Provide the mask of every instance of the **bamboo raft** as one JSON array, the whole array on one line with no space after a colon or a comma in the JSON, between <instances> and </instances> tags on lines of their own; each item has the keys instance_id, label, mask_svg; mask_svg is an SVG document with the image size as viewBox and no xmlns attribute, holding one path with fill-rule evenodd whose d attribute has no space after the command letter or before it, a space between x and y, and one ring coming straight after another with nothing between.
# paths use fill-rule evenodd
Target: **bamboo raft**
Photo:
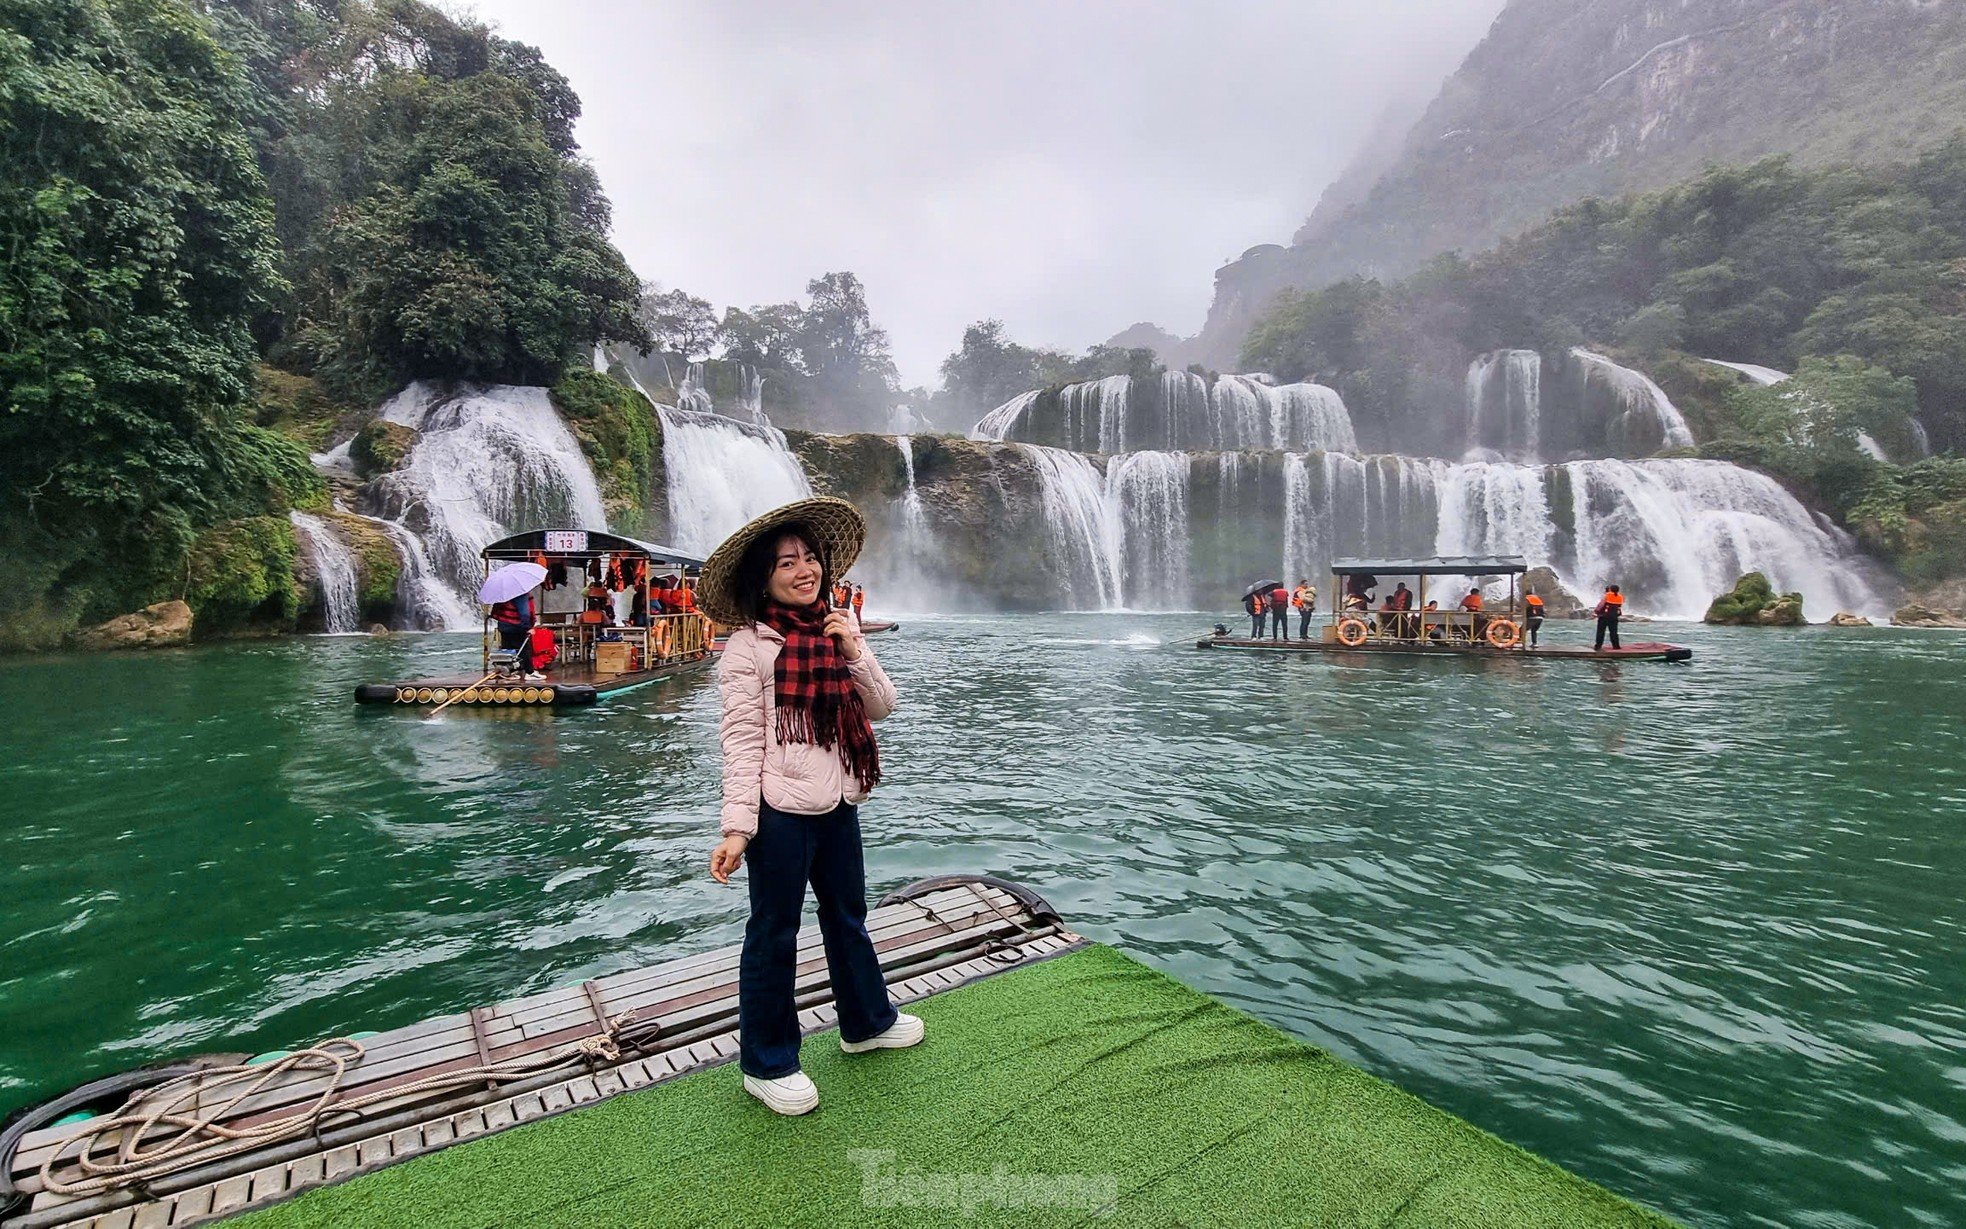
<instances>
[{"instance_id":1,"label":"bamboo raft","mask_svg":"<svg viewBox=\"0 0 1966 1229\"><path fill-rule=\"evenodd\" d=\"M556 666L546 680L530 682L514 678L483 680L460 676L431 677L397 682L359 684L354 692L357 703L426 706L450 703L452 711L459 707L575 707L592 705L609 696L665 679L704 669L713 660L708 648L687 660L660 663L651 669L602 674L586 663Z\"/></svg>"},{"instance_id":2,"label":"bamboo raft","mask_svg":"<svg viewBox=\"0 0 1966 1229\"><path fill-rule=\"evenodd\" d=\"M1196 640L1196 648L1261 652L1354 655L1414 655L1434 657L1463 657L1525 661L1569 660L1685 662L1693 656L1692 648L1661 642L1631 642L1618 649L1596 650L1579 646L1495 648L1483 643L1399 641L1372 641L1351 647L1333 640L1277 640L1211 636Z\"/></svg>"},{"instance_id":3,"label":"bamboo raft","mask_svg":"<svg viewBox=\"0 0 1966 1229\"><path fill-rule=\"evenodd\" d=\"M405 1026L356 1041L339 1038L275 1063L271 1078L217 1116L217 1125L238 1132L298 1113L309 1120L305 1131L242 1146L220 1137L190 1151L181 1170L97 1191L61 1195L46 1183L73 1184L86 1177L78 1157L114 1162L122 1134L87 1122L37 1126L74 1108L84 1090L49 1103L0 1133L0 1229L40 1229L71 1224L96 1229L152 1229L204 1223L267 1205L389 1165L734 1060L737 1054L737 945ZM866 919L894 1000L903 1004L1086 945L1042 898L1024 888L984 876L944 876L914 883L883 898ZM800 931L797 982L801 1029L809 1035L837 1024L820 936L811 925ZM210 1114L228 1093L194 1073L188 1105ZM337 1077L326 1063L293 1062L337 1047L348 1059ZM145 1151L175 1142L167 1126L143 1137ZM205 1056L228 1065L237 1095L241 1055ZM99 1105L113 1110L125 1090Z\"/></svg>"}]
</instances>

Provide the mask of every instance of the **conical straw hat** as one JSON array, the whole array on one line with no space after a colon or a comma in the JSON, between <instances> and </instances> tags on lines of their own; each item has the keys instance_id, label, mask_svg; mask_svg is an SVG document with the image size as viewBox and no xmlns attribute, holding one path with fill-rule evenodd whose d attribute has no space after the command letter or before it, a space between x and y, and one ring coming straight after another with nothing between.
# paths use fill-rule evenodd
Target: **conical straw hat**
<instances>
[{"instance_id":1,"label":"conical straw hat","mask_svg":"<svg viewBox=\"0 0 1966 1229\"><path fill-rule=\"evenodd\" d=\"M787 526L801 525L811 534L813 548L821 556L829 576L836 580L850 569L864 543L867 528L860 512L848 501L831 497L816 497L787 504L761 515L735 532L716 548L703 566L697 592L697 607L720 623L733 626L746 622L736 602L734 589L738 564L753 543Z\"/></svg>"}]
</instances>

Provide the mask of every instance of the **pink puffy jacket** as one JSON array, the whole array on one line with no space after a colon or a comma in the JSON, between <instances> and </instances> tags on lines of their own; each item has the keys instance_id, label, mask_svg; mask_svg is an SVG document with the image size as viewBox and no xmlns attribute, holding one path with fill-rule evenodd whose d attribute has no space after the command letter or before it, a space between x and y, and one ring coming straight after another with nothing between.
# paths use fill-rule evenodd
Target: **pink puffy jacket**
<instances>
[{"instance_id":1,"label":"pink puffy jacket","mask_svg":"<svg viewBox=\"0 0 1966 1229\"><path fill-rule=\"evenodd\" d=\"M755 836L760 796L774 808L795 814L822 815L843 802L857 804L867 798L834 750L811 744L779 744L775 739L773 670L784 636L763 624L730 632L718 671L723 705L720 735L723 753L721 833ZM880 721L896 708L897 692L862 637L860 659L847 665L870 721Z\"/></svg>"}]
</instances>

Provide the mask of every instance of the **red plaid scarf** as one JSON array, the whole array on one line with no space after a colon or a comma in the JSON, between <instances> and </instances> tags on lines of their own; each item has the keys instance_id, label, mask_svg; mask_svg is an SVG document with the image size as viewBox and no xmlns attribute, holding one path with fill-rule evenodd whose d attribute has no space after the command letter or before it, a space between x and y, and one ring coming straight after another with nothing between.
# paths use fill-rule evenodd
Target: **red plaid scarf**
<instances>
[{"instance_id":1,"label":"red plaid scarf","mask_svg":"<svg viewBox=\"0 0 1966 1229\"><path fill-rule=\"evenodd\" d=\"M790 608L767 600L761 621L784 637L785 643L774 665L774 692L776 736L780 743L808 743L835 750L862 790L871 790L880 778L878 750L863 701L832 638L823 633L826 606L818 602L804 608Z\"/></svg>"}]
</instances>

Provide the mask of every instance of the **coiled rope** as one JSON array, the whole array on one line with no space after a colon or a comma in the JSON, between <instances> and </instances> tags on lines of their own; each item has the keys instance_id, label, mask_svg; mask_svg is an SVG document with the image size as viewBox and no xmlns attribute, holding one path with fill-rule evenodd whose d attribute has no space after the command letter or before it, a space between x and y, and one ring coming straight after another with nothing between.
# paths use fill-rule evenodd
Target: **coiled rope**
<instances>
[{"instance_id":1,"label":"coiled rope","mask_svg":"<svg viewBox=\"0 0 1966 1229\"><path fill-rule=\"evenodd\" d=\"M514 1081L578 1063L613 1063L622 1060L624 1043L632 1047L652 1034L654 1022L632 1029L635 1011L609 1019L604 1031L538 1053L430 1076L404 1085L341 1100L334 1099L350 1067L366 1056L365 1046L351 1038L334 1038L263 1064L217 1067L182 1076L132 1094L114 1115L92 1120L87 1130L65 1142L41 1165L40 1180L48 1192L69 1197L151 1182L168 1174L318 1132L325 1118L356 1115L376 1105L434 1091ZM226 1127L219 1122L268 1086L293 1073L329 1074L321 1094L290 1113L244 1128ZM82 1175L69 1181L55 1177L53 1170L79 1144L83 1150L74 1159ZM113 1131L122 1133L112 1159L91 1156Z\"/></svg>"}]
</instances>

